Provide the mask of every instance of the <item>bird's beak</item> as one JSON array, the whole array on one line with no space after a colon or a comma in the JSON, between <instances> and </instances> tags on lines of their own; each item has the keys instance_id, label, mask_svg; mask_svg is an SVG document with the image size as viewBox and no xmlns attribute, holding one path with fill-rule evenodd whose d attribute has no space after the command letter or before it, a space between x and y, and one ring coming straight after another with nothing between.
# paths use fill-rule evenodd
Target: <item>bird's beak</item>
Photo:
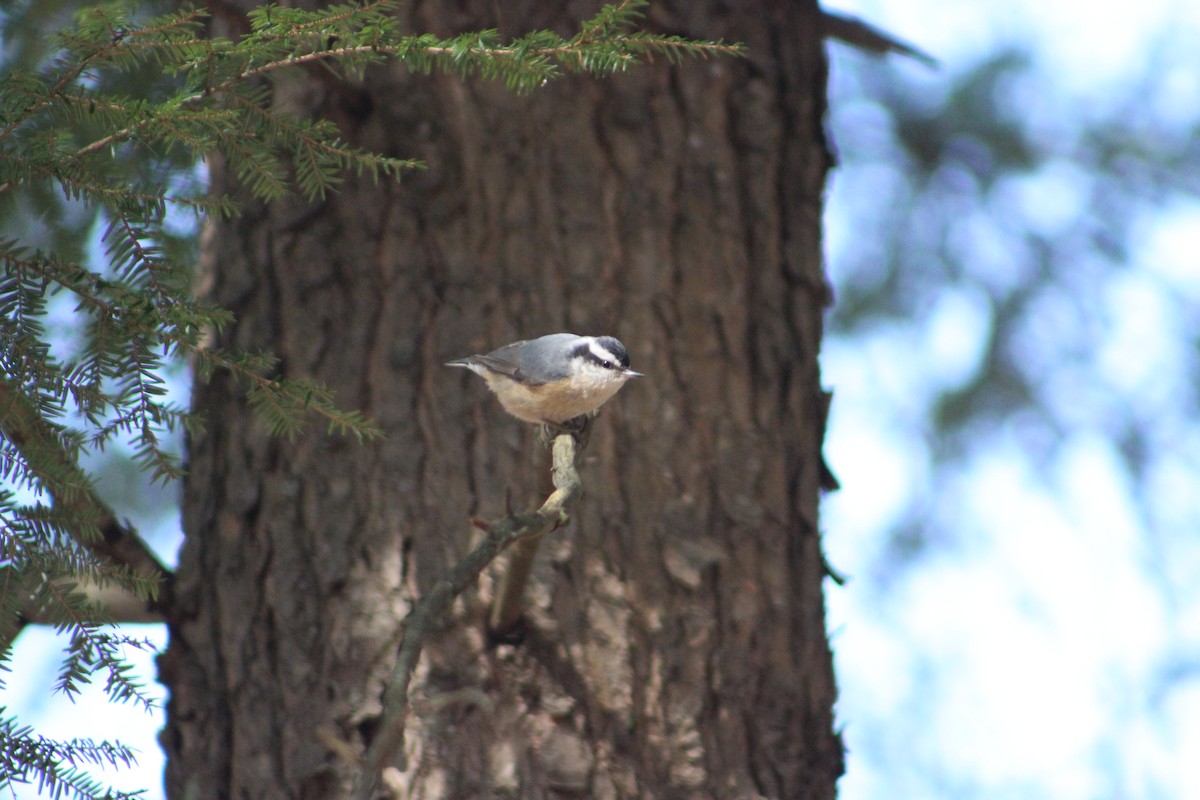
<instances>
[{"instance_id":1,"label":"bird's beak","mask_svg":"<svg viewBox=\"0 0 1200 800\"><path fill-rule=\"evenodd\" d=\"M626 369L623 374L627 377L644 377L644 373L637 372L630 369Z\"/></svg>"}]
</instances>

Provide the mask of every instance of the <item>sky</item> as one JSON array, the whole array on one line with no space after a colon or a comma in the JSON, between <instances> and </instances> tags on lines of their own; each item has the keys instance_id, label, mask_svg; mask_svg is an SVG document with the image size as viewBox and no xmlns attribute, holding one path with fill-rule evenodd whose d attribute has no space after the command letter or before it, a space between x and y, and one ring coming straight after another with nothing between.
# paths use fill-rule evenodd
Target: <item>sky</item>
<instances>
[{"instance_id":1,"label":"sky","mask_svg":"<svg viewBox=\"0 0 1200 800\"><path fill-rule=\"evenodd\" d=\"M837 717L849 749L842 800L890 798L1101 798L1151 800L1200 796L1200 591L1189 588L1199 571L1200 427L1163 413L1165 435L1179 442L1178 453L1158 459L1141 495L1104 430L1084 424L1072 429L1050 464L1032 465L1017 434L998 430L951 481L933 487L925 411L934 391L966 379L976 368L991 321L987 299L967 285L942 291L925 318L852 338L830 337L822 357L823 380L835 393L825 451L844 488L825 499L823 522L828 560L850 579L844 586L827 585L829 624L841 690ZM889 70L936 103L952 78L1006 43L1032 46L1038 80L1029 108L1056 131L1056 115L1101 109L1112 89L1154 60L1162 78L1146 107L1164 118L1190 120L1200 106L1200 68L1186 54L1200 39L1200 3L1171 0L1080 2L910 0L906 3L841 0L829 7L860 16L935 55L942 64L936 72L902 58L876 59L834 44L830 126L834 139L852 139L855 70ZM1183 197L1137 221L1138 262L1104 288L1106 330L1090 363L1094 378L1130 402L1163 409L1188 376L1178 368L1183 337L1195 322L1180 311L1200 303L1200 201ZM60 659L48 631L23 632L1 701L51 736L110 736L114 730L141 752L141 769L102 773L119 788L154 787L148 798L158 798L162 763L153 722L133 705L110 707L97 689L72 706L49 694ZM831 180L827 214L827 255L834 284L855 277L841 266L852 241L855 204L873 179L847 149ZM1012 189L1013 204L1046 228L1070 223L1079 177L1065 164ZM898 571L889 532L917 503L932 525L955 533ZM171 520L131 508L134 523L155 535L168 559L178 535ZM132 626L126 632L163 641L157 626ZM153 676L151 658L133 651L130 657Z\"/></svg>"},{"instance_id":2,"label":"sky","mask_svg":"<svg viewBox=\"0 0 1200 800\"><path fill-rule=\"evenodd\" d=\"M924 319L851 338L826 340L822 378L835 392L825 452L844 489L826 499L823 520L827 557L851 578L845 587L828 586L829 621L841 691L838 713L849 751L841 798L1200 798L1200 593L1190 587L1200 565L1200 425L1168 416L1170 399L1187 393L1187 336L1193 336L1200 277L1200 202L1183 196L1138 222L1135 261L1104 285L1104 307L1089 311L1105 323L1087 364L1089 392L1060 392L1063 418L1076 419L1049 464L1032 464L1020 436L998 431L931 497L927 395L974 371L991 325L988 306L971 287L948 287ZM944 80L1007 43L1031 43L1037 80L1028 104L1033 114L1100 113L1116 87L1141 74L1150 58L1161 79L1147 100L1151 109L1186 122L1200 105L1200 65L1193 53L1200 38L1200 4L1164 0L1131 6L1114 2L843 2L837 5L936 55L943 65L936 73L898 58L881 61L834 46L831 130L839 139L839 108L854 102L855 83L838 75L865 69L898 71L906 83L937 95ZM1182 447L1166 442L1141 495L1114 444L1086 406L1116 397L1134 410L1165 408L1159 427ZM852 147L832 179L827 215L829 264L836 290L850 276L838 270L859 230L850 226L862 187L876 176L857 175ZM1069 164L1016 190L1016 205L1036 224L1051 227L1072 221L1074 177ZM902 571L888 568L893 542L886 534L916 502L932 527L953 532ZM1061 379L1067 366L1050 363L1046 380Z\"/></svg>"}]
</instances>

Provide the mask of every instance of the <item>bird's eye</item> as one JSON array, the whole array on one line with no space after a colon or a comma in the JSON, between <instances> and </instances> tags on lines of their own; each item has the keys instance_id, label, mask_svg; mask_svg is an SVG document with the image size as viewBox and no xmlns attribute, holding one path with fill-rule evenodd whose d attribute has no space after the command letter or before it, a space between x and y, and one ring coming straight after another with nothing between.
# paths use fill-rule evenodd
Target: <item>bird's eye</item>
<instances>
[{"instance_id":1,"label":"bird's eye","mask_svg":"<svg viewBox=\"0 0 1200 800\"><path fill-rule=\"evenodd\" d=\"M601 362L602 367L606 369L614 369L614 363L606 360Z\"/></svg>"}]
</instances>

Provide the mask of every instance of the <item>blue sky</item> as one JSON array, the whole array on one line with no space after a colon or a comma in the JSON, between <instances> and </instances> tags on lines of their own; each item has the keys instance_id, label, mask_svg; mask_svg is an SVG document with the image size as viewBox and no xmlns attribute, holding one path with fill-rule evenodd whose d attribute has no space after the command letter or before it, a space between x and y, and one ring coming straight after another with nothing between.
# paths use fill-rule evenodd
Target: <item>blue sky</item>
<instances>
[{"instance_id":1,"label":"blue sky","mask_svg":"<svg viewBox=\"0 0 1200 800\"><path fill-rule=\"evenodd\" d=\"M1016 425L984 434L953 477L932 482L930 396L974 371L992 322L987 298L972 285L946 286L924 316L825 343L823 380L836 391L826 452L844 488L825 502L824 524L829 561L853 578L845 587L829 586L829 618L842 693L838 714L850 749L841 797L845 798L1200 798L1200 592L1192 588L1200 561L1200 427L1179 405L1192 396L1195 330L1200 296L1200 201L1183 194L1146 209L1133 225L1138 243L1130 263L1106 272L1089 308L1048 303L1028 341L1068 328L1096 325L1094 346L1078 364L1061 363L1047 347L1045 399L1065 430L1048 463L1034 463ZM950 80L1005 44L1031 45L1035 61L1028 82L1012 91L1025 115L1058 143L1076 134L1084 120L1102 118L1149 68L1158 77L1144 98L1147 115L1191 125L1200 106L1200 5L1165 0L1132 6L1110 2L847 2L836 7L867 19L937 55L943 67L934 73L901 59L878 61L834 45L832 135L850 143L833 178L827 218L829 262L835 285L863 276L838 269L863 232L855 223L865 189L891 178L876 162L852 76L863 70L890 70L934 108ZM1049 232L1073 224L1086 179L1067 156L1047 171L994 191L1008 194L990 204ZM1103 421L1114 406L1150 427L1154 457L1135 481ZM939 543L902 569L889 569L891 529L916 507ZM977 242L1001 281L1017 258L1002 242Z\"/></svg>"}]
</instances>

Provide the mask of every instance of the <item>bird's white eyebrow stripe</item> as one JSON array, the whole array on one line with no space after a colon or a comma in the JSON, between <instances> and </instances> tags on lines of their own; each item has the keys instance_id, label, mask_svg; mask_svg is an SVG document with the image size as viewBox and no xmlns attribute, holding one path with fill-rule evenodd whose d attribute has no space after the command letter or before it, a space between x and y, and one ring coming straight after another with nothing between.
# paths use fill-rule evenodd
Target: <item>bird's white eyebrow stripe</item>
<instances>
[{"instance_id":1,"label":"bird's white eyebrow stripe","mask_svg":"<svg viewBox=\"0 0 1200 800\"><path fill-rule=\"evenodd\" d=\"M614 354L594 339L588 342L589 352L596 358L601 361L616 362L619 360Z\"/></svg>"}]
</instances>

